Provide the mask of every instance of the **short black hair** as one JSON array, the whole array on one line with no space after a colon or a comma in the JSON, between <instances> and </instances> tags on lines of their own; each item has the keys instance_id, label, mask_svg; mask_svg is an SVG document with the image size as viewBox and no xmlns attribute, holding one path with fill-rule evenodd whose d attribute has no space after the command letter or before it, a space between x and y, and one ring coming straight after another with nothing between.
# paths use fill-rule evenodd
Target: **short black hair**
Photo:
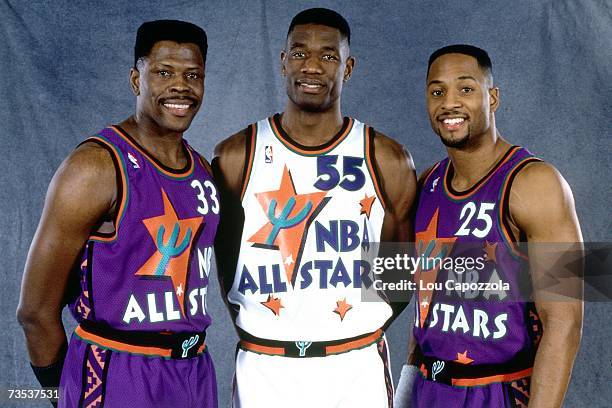
<instances>
[{"instance_id":1,"label":"short black hair","mask_svg":"<svg viewBox=\"0 0 612 408\"><path fill-rule=\"evenodd\" d=\"M301 11L292 18L287 34L287 39L296 25L317 24L337 29L340 31L341 35L345 37L350 45L350 28L348 23L344 17L335 11L327 8L312 8Z\"/></svg>"},{"instance_id":2,"label":"short black hair","mask_svg":"<svg viewBox=\"0 0 612 408\"><path fill-rule=\"evenodd\" d=\"M176 20L156 20L143 23L138 29L134 49L134 69L138 62L138 60L149 55L151 50L158 41L172 41L178 43L194 43L199 47L205 64L207 51L207 36L205 31L200 27L192 23Z\"/></svg>"},{"instance_id":3,"label":"short black hair","mask_svg":"<svg viewBox=\"0 0 612 408\"><path fill-rule=\"evenodd\" d=\"M486 51L473 45L461 44L456 44L454 45L449 45L436 50L430 55L428 64L427 75L429 74L430 67L436 59L444 55L453 53L467 55L476 59L478 64L482 71L492 76L493 73L491 59Z\"/></svg>"}]
</instances>

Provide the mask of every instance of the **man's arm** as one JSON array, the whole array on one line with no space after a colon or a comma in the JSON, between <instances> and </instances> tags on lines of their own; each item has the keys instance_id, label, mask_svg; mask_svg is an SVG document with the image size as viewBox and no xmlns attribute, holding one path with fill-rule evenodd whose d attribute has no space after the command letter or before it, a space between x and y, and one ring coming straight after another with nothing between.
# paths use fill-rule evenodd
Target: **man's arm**
<instances>
[{"instance_id":1,"label":"man's arm","mask_svg":"<svg viewBox=\"0 0 612 408\"><path fill-rule=\"evenodd\" d=\"M216 145L212 166L216 182L219 188L221 200L221 216L215 240L215 255L221 290L224 300L231 286L238 256L244 220L244 213L241 202L241 197L243 185L244 170L247 156L247 141L251 136L251 128L246 128Z\"/></svg>"},{"instance_id":2,"label":"man's arm","mask_svg":"<svg viewBox=\"0 0 612 408\"><path fill-rule=\"evenodd\" d=\"M396 141L376 131L374 137L374 158L376 169L380 177L380 185L386 206L381 238L381 242L414 242L414 235L412 217L417 191L417 184L416 173L412 158L407 150Z\"/></svg>"},{"instance_id":3,"label":"man's arm","mask_svg":"<svg viewBox=\"0 0 612 408\"><path fill-rule=\"evenodd\" d=\"M76 149L61 165L54 176L49 186L41 219L31 244L26 263L21 289L20 301L17 312L17 318L24 330L29 356L34 367L43 367L62 362L62 352L66 345L66 338L61 319L61 311L64 305L64 296L69 276L88 237L103 217L111 212L114 206L116 192L115 169L109 153L105 149L88 142Z\"/></svg>"},{"instance_id":4,"label":"man's arm","mask_svg":"<svg viewBox=\"0 0 612 408\"><path fill-rule=\"evenodd\" d=\"M415 362L414 351L416 347L416 341L413 335L412 324L409 323L407 349L407 360L402 369L394 398L394 407L399 408L409 408L411 405L411 397L414 380L418 372L418 367L415 366ZM418 203L418 195L419 195L426 178L434 167L431 166L420 174L417 181L417 193L414 199L414 208L413 213L411 216L414 222L414 217Z\"/></svg>"},{"instance_id":5,"label":"man's arm","mask_svg":"<svg viewBox=\"0 0 612 408\"><path fill-rule=\"evenodd\" d=\"M511 218L518 228L526 234L529 245L530 268L534 285L535 304L543 326L543 333L536 357L531 380L531 396L529 407L561 407L570 378L572 368L581 338L583 311L583 304L580 296L559 301L551 301L551 297L546 295L541 284L559 269L554 267L566 252L582 248L582 237L571 191L567 183L554 167L545 163L532 163L519 173L511 189L510 196L510 212ZM550 251L550 245L538 245L538 243L555 243L556 251Z\"/></svg>"},{"instance_id":6,"label":"man's arm","mask_svg":"<svg viewBox=\"0 0 612 408\"><path fill-rule=\"evenodd\" d=\"M412 220L412 214L416 196L417 188L416 173L411 156L398 142L376 131L373 136L374 154L374 162L382 195L385 202L385 213L381 235L381 242L401 242L406 243L415 241ZM387 322L387 326L408 306L409 298L405 301L392 301L391 306L393 310L394 317ZM391 277L394 281L397 277Z\"/></svg>"},{"instance_id":7,"label":"man's arm","mask_svg":"<svg viewBox=\"0 0 612 408\"><path fill-rule=\"evenodd\" d=\"M416 214L416 208L418 204L418 197L422 189L426 179L434 167L435 166L431 166L428 168L419 175L417 182L417 196L415 197L414 214ZM407 364L414 365L415 359L413 354L416 346L416 342L413 335L411 328L408 333L408 345L407 360ZM413 326L409 326L410 328Z\"/></svg>"}]
</instances>

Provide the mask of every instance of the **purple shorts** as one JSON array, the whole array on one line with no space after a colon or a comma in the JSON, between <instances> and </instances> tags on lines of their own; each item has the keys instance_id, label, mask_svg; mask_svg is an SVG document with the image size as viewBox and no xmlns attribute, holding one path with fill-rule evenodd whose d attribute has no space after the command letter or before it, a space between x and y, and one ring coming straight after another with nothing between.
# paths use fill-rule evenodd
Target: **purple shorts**
<instances>
[{"instance_id":1,"label":"purple shorts","mask_svg":"<svg viewBox=\"0 0 612 408\"><path fill-rule=\"evenodd\" d=\"M124 407L137 408L141 407L198 408L217 408L217 393L215 372L212 360L208 352L204 352L195 357L187 359L171 359L160 357L139 355L106 349L84 341L73 335L70 342L60 382L60 396L58 406L67 408L80 407L90 408L113 407Z\"/></svg>"},{"instance_id":2,"label":"purple shorts","mask_svg":"<svg viewBox=\"0 0 612 408\"><path fill-rule=\"evenodd\" d=\"M530 381L529 377L509 382L500 382L479 386L453 386L425 379L422 375L417 375L414 384L412 399L412 408L435 408L439 407L450 408L517 408L527 408L529 400L529 391Z\"/></svg>"}]
</instances>

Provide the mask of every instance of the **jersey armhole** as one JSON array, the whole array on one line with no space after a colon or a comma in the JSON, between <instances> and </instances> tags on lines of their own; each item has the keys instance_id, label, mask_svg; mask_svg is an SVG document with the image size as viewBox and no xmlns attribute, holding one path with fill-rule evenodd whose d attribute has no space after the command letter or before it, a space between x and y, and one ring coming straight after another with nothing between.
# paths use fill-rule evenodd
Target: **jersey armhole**
<instances>
[{"instance_id":1,"label":"jersey armhole","mask_svg":"<svg viewBox=\"0 0 612 408\"><path fill-rule=\"evenodd\" d=\"M118 148L101 136L97 135L89 138L78 145L90 142L95 143L109 152L115 169L118 203L115 216L112 220L115 228L113 233L94 232L90 234L89 240L108 242L114 241L117 237L121 221L124 215L129 196L128 180L124 162L121 154Z\"/></svg>"},{"instance_id":2,"label":"jersey armhole","mask_svg":"<svg viewBox=\"0 0 612 408\"><path fill-rule=\"evenodd\" d=\"M375 153L374 142L375 130L371 127L364 124L365 142L364 154L366 159L366 164L375 188L376 193L382 205L383 209L387 210L387 200L383 190L381 187L380 179L378 171L376 170L375 161Z\"/></svg>"},{"instance_id":3,"label":"jersey armhole","mask_svg":"<svg viewBox=\"0 0 612 408\"><path fill-rule=\"evenodd\" d=\"M421 184L420 188L423 188L427 183L432 175L439 167L441 162L437 162L431 167L423 179L422 186Z\"/></svg>"},{"instance_id":4,"label":"jersey armhole","mask_svg":"<svg viewBox=\"0 0 612 408\"><path fill-rule=\"evenodd\" d=\"M514 181L519 172L529 164L535 162L539 162L543 161L535 157L527 157L518 162L508 173L502 185L500 193L499 222L502 237L505 244L513 255L525 259L527 258L525 248L521 248L520 244L526 241L526 237L522 231L519 233L519 237L516 237L512 231L510 223L509 197L511 188Z\"/></svg>"},{"instance_id":5,"label":"jersey armhole","mask_svg":"<svg viewBox=\"0 0 612 408\"><path fill-rule=\"evenodd\" d=\"M248 130L249 135L247 136L245 146L245 159L243 169L242 179L241 183L242 187L241 189L240 200L242 201L244 197L250 179L254 157L255 149L256 145L257 123L249 125Z\"/></svg>"}]
</instances>

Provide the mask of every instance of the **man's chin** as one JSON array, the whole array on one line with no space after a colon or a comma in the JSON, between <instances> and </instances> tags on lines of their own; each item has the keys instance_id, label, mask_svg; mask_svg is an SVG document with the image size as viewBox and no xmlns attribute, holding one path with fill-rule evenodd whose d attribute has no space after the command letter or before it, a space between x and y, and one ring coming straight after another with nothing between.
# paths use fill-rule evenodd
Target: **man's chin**
<instances>
[{"instance_id":1,"label":"man's chin","mask_svg":"<svg viewBox=\"0 0 612 408\"><path fill-rule=\"evenodd\" d=\"M451 138L440 135L440 139L445 146L449 148L462 148L466 146L469 142L470 138L468 133L468 135L464 135L463 137L457 138Z\"/></svg>"},{"instance_id":2,"label":"man's chin","mask_svg":"<svg viewBox=\"0 0 612 408\"><path fill-rule=\"evenodd\" d=\"M318 98L314 98L302 97L300 98L290 98L296 106L297 106L303 111L313 113L318 113L328 111L332 105L327 99L321 100Z\"/></svg>"},{"instance_id":3,"label":"man's chin","mask_svg":"<svg viewBox=\"0 0 612 408\"><path fill-rule=\"evenodd\" d=\"M187 120L168 120L161 123L161 127L170 132L179 133L183 133L188 130L193 119L192 117Z\"/></svg>"}]
</instances>

